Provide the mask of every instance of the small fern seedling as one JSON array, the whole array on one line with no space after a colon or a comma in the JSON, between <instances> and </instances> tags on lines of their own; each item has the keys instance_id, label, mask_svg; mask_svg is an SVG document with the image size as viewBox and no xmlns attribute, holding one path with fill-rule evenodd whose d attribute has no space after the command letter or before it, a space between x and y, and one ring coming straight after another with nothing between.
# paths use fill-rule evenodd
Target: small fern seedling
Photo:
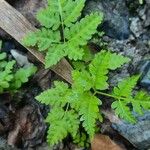
<instances>
[{"instance_id":1,"label":"small fern seedling","mask_svg":"<svg viewBox=\"0 0 150 150\"><path fill-rule=\"evenodd\" d=\"M145 92L141 91L134 95L133 96L132 91L136 84L139 76L133 76L123 80L119 83L117 87L114 87L113 92L109 94L104 92L104 91L109 89L108 79L108 75L109 71L114 70L120 67L125 63L129 62L130 59L118 54L109 52L109 51L102 50L102 51L95 55L94 59L92 60L87 69L78 70L74 70L72 74L73 81L74 81L70 88L66 83L58 81L54 81L54 88L45 91L35 98L38 100L38 101L51 107L50 111L46 120L50 125L48 132L47 140L49 144L53 145L64 139L68 134L72 135L73 139L77 139L79 131L79 124L81 124L91 139L92 139L96 131L96 121L102 121L102 116L99 108L102 104L101 100L97 97L98 95L105 96L115 99L113 103L112 102L112 107L117 115L122 118L135 124L136 119L132 114L132 110L142 115L143 109L148 110L150 109L150 99L149 95Z\"/></svg>"},{"instance_id":2,"label":"small fern seedling","mask_svg":"<svg viewBox=\"0 0 150 150\"><path fill-rule=\"evenodd\" d=\"M85 0L48 0L48 6L45 8L39 11L37 15L37 19L41 24L42 26L43 27L35 32L30 33L24 38L23 42L25 46L37 46L39 51L46 53L45 62L45 67L48 68L54 65L64 57L67 56L69 59L74 60L81 60L84 54L84 48L83 48L91 38L93 34L95 34L98 26L102 21L103 15L96 12L85 16L84 18L80 19L82 9L83 9L85 2Z\"/></svg>"},{"instance_id":3,"label":"small fern seedling","mask_svg":"<svg viewBox=\"0 0 150 150\"><path fill-rule=\"evenodd\" d=\"M15 92L16 91L20 88L22 84L27 82L29 77L35 73L36 71L36 67L32 65L27 68L21 68L17 70L16 70L14 66L16 62L14 60L10 61L7 61L6 58L6 53L0 53L0 94L6 91L11 91Z\"/></svg>"}]
</instances>

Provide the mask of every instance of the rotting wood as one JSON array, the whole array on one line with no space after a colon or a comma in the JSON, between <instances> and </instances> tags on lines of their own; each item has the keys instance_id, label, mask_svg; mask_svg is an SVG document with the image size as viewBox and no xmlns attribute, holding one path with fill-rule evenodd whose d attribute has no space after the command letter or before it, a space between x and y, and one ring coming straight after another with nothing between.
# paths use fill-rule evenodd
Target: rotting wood
<instances>
[{"instance_id":1,"label":"rotting wood","mask_svg":"<svg viewBox=\"0 0 150 150\"><path fill-rule=\"evenodd\" d=\"M17 41L21 44L22 44L22 40L27 33L31 31L35 31L36 29L36 28L32 26L30 22L20 13L14 8L10 5L4 0L0 0L0 28L1 28L14 38ZM57 65L51 68L51 70L52 70L57 74L67 81L67 82L72 83L71 74L72 67L71 66L67 61L66 59L62 59ZM41 53L34 49L28 48L26 47L30 53L32 53L40 62L44 63L44 57Z\"/></svg>"}]
</instances>

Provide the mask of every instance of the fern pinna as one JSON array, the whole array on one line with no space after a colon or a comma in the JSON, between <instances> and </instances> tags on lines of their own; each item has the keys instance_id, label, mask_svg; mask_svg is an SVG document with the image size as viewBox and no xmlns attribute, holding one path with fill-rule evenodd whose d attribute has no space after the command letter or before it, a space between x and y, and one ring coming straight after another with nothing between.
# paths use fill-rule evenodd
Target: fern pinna
<instances>
[{"instance_id":1,"label":"fern pinna","mask_svg":"<svg viewBox=\"0 0 150 150\"><path fill-rule=\"evenodd\" d=\"M102 22L102 15L98 13L92 13L88 15L81 19L78 18L81 16L81 12L84 6L85 0L48 0L48 6L45 8L39 11L37 15L37 18L43 27L35 32L29 33L22 42L27 46L37 46L39 51L44 51L46 52L45 63L45 67L48 68L55 64L63 58L63 57L68 56L69 59L74 60L81 60L84 54L84 50L83 48L91 38L94 33L96 33L97 26Z\"/></svg>"}]
</instances>

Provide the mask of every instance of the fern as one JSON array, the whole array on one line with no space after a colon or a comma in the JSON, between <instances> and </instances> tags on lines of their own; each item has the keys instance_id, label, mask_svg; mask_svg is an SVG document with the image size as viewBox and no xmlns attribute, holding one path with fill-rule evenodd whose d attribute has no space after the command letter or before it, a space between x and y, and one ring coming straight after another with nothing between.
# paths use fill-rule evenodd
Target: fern
<instances>
[{"instance_id":1,"label":"fern","mask_svg":"<svg viewBox=\"0 0 150 150\"><path fill-rule=\"evenodd\" d=\"M143 110L150 110L150 99L149 95L145 92L141 91L136 94L135 96L132 92L139 78L139 75L134 76L126 78L119 82L117 87L114 87L112 94L105 93L103 90L108 88L108 82L107 82L109 70L114 70L120 67L125 63L129 62L129 59L121 55L115 54L117 53L112 53L108 51L103 50L95 55L94 59L90 62L88 69L84 68L80 70L74 70L72 74L73 80L74 82L70 88L66 83L62 82L54 82L54 88L45 91L35 98L40 102L51 106L51 110L46 120L50 125L47 138L49 143L52 145L56 144L60 141L67 137L70 133L75 140L79 133L79 122L90 137L91 141L96 131L96 121L102 121L102 118L99 107L102 103L99 98L96 97L96 94L107 96L116 100L112 103L112 107L115 111L116 115L130 122L135 123L136 119L132 113L132 110L142 115Z\"/></svg>"},{"instance_id":2,"label":"fern","mask_svg":"<svg viewBox=\"0 0 150 150\"><path fill-rule=\"evenodd\" d=\"M72 134L73 140L77 136L79 132L78 130L79 120L82 126L89 136L91 141L96 131L96 121L102 121L102 118L99 107L102 103L100 99L96 97L96 93L101 95L110 97L116 100L112 103L112 107L115 111L118 116L126 120L131 122L135 122L136 120L132 113L132 107L129 106L132 105L134 110L141 113L145 109L149 109L149 101L150 99L146 93L142 92L137 93L135 96L132 93L133 90L140 76L135 76L129 77L120 82L116 88L115 86L111 95L102 91L108 88L108 82L107 82L109 70L114 70L120 67L125 63L129 62L129 59L121 55L115 53L111 53L110 51L103 50L95 55L94 59L90 62L89 67L86 67L80 70L74 70L72 73L73 80L74 82L70 88L66 83L62 82L54 82L54 88L45 91L35 98L40 102L51 106L51 110L48 116L54 117L55 120L46 119L50 126L48 134L48 140L50 144L55 144L66 137L68 134ZM69 111L73 112L74 116L69 118L67 114L71 112ZM72 127L67 127L69 123ZM118 63L112 61L114 60ZM59 109L61 112L60 114Z\"/></svg>"},{"instance_id":3,"label":"fern","mask_svg":"<svg viewBox=\"0 0 150 150\"><path fill-rule=\"evenodd\" d=\"M90 14L81 19L81 12L85 4L85 0L48 0L48 6L38 12L37 17L42 26L42 29L29 33L25 38L23 43L27 46L37 46L38 50L46 54L45 59L45 69L57 64L63 57L67 57L73 61L80 60L80 62L75 62L75 68L80 67L72 72L73 84L70 86L63 82L54 82L54 88L45 91L35 98L40 102L49 106L51 108L46 120L50 125L47 138L48 143L52 145L56 144L65 138L70 134L74 140L79 134L79 126L81 124L91 141L96 131L96 121L102 121L102 116L99 108L102 103L100 99L97 96L98 94L102 96L107 96L114 99L112 106L118 116L130 122L135 122L136 120L132 113L133 110L141 114L144 109L149 109L149 96L143 92L139 92L135 95L131 94L138 80L139 76L134 76L126 79L119 83L117 87L116 86L111 94L105 93L104 90L109 89L108 76L109 71L112 71L117 69L126 63L130 61L130 59L118 54L103 50L93 57L87 49L87 44L94 34L98 33L96 30L98 26L102 21L103 15L96 12ZM83 62L89 63L88 68ZM144 99L143 103L140 101Z\"/></svg>"},{"instance_id":4,"label":"fern","mask_svg":"<svg viewBox=\"0 0 150 150\"><path fill-rule=\"evenodd\" d=\"M129 62L129 59L122 56L121 55L113 54L104 50L105 51L102 51L98 54L96 56L93 60L91 64L89 66L90 73L92 74L92 79L94 83L95 89L102 90L108 89L108 84L107 82L108 78L107 73L108 75L108 69L113 70L117 69L118 68L122 65L127 62Z\"/></svg>"},{"instance_id":5,"label":"fern","mask_svg":"<svg viewBox=\"0 0 150 150\"><path fill-rule=\"evenodd\" d=\"M41 30L37 30L36 32L32 32L27 35L24 39L23 42L25 46L37 46L39 51L45 51L46 55L45 60L45 68L48 68L56 64L64 57L68 56L67 57L72 60L82 60L83 58L84 52L84 48L83 48L91 38L94 33L95 35L97 26L102 22L102 15L97 13L92 13L88 15L81 19L79 19L81 15L81 12L84 6L85 0L79 0L81 1L75 0L58 0L54 1L52 0L48 0L48 6L45 8L39 11L37 15L37 18L41 24L43 26Z\"/></svg>"},{"instance_id":6,"label":"fern","mask_svg":"<svg viewBox=\"0 0 150 150\"><path fill-rule=\"evenodd\" d=\"M132 91L135 86L136 85L139 78L139 76L131 76L133 77L126 78L126 79L119 83L117 87L115 87L113 91L114 91L114 95L120 97L125 97L130 98L132 95Z\"/></svg>"},{"instance_id":7,"label":"fern","mask_svg":"<svg viewBox=\"0 0 150 150\"><path fill-rule=\"evenodd\" d=\"M14 60L10 61L6 61L6 53L0 53L0 93L2 93L6 91L14 91L14 92L21 87L22 84L27 82L29 77L35 73L36 72L36 68L35 66L31 66L27 68L21 68L16 71L14 68L14 66L16 62Z\"/></svg>"},{"instance_id":8,"label":"fern","mask_svg":"<svg viewBox=\"0 0 150 150\"><path fill-rule=\"evenodd\" d=\"M134 111L141 115L143 114L143 108L145 110L149 110L150 108L150 98L148 94L149 93L147 93L144 91L139 91L135 96L134 100L133 98L131 102L132 103L133 109Z\"/></svg>"},{"instance_id":9,"label":"fern","mask_svg":"<svg viewBox=\"0 0 150 150\"><path fill-rule=\"evenodd\" d=\"M100 113L99 115L99 109L98 107L101 103L99 99L94 96L93 96L89 93L85 94L83 94L81 99L80 100L80 106L78 110L79 111L79 115L81 115L80 121L83 121L83 126L87 132L90 138L93 139L93 138L95 131L96 121L99 117Z\"/></svg>"},{"instance_id":10,"label":"fern","mask_svg":"<svg viewBox=\"0 0 150 150\"><path fill-rule=\"evenodd\" d=\"M48 90L43 92L43 93L36 97L36 99L42 103L49 105L53 106L51 107L57 107L58 105L58 107L62 106L62 107L67 103L66 99L67 93L69 93L68 85L62 82L55 81L54 84L55 88L51 89Z\"/></svg>"},{"instance_id":11,"label":"fern","mask_svg":"<svg viewBox=\"0 0 150 150\"><path fill-rule=\"evenodd\" d=\"M68 133L71 133L73 137L74 136L75 136L78 130L79 126L79 122L77 114L72 110L70 111L65 112L64 110L60 108L58 112L58 108L56 109L52 109L54 110L50 112L46 120L47 122L51 122L51 123L50 127L48 131L48 135L47 139L50 144L53 145L57 143L66 137Z\"/></svg>"},{"instance_id":12,"label":"fern","mask_svg":"<svg viewBox=\"0 0 150 150\"><path fill-rule=\"evenodd\" d=\"M129 105L130 103L132 106L134 111L140 114L142 114L143 110L149 110L150 108L150 99L149 95L145 92L142 91L138 92L135 96L132 94L132 92L139 78L139 76L133 76L131 77L127 77L129 78L125 79L119 83L117 87L114 87L113 94L115 97L116 101L112 103L112 108L115 109L116 114L120 116L122 118L126 119L128 121L135 123L136 121L135 117L132 114Z\"/></svg>"}]
</instances>

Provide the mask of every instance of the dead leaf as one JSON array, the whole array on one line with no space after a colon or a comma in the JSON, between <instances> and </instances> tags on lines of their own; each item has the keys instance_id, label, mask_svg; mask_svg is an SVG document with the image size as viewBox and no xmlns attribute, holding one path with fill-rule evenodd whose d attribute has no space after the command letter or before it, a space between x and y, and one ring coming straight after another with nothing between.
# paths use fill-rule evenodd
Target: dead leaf
<instances>
[{"instance_id":1,"label":"dead leaf","mask_svg":"<svg viewBox=\"0 0 150 150\"><path fill-rule=\"evenodd\" d=\"M91 144L92 150L123 150L120 146L113 142L109 137L109 136L98 134L96 135L95 136Z\"/></svg>"}]
</instances>

